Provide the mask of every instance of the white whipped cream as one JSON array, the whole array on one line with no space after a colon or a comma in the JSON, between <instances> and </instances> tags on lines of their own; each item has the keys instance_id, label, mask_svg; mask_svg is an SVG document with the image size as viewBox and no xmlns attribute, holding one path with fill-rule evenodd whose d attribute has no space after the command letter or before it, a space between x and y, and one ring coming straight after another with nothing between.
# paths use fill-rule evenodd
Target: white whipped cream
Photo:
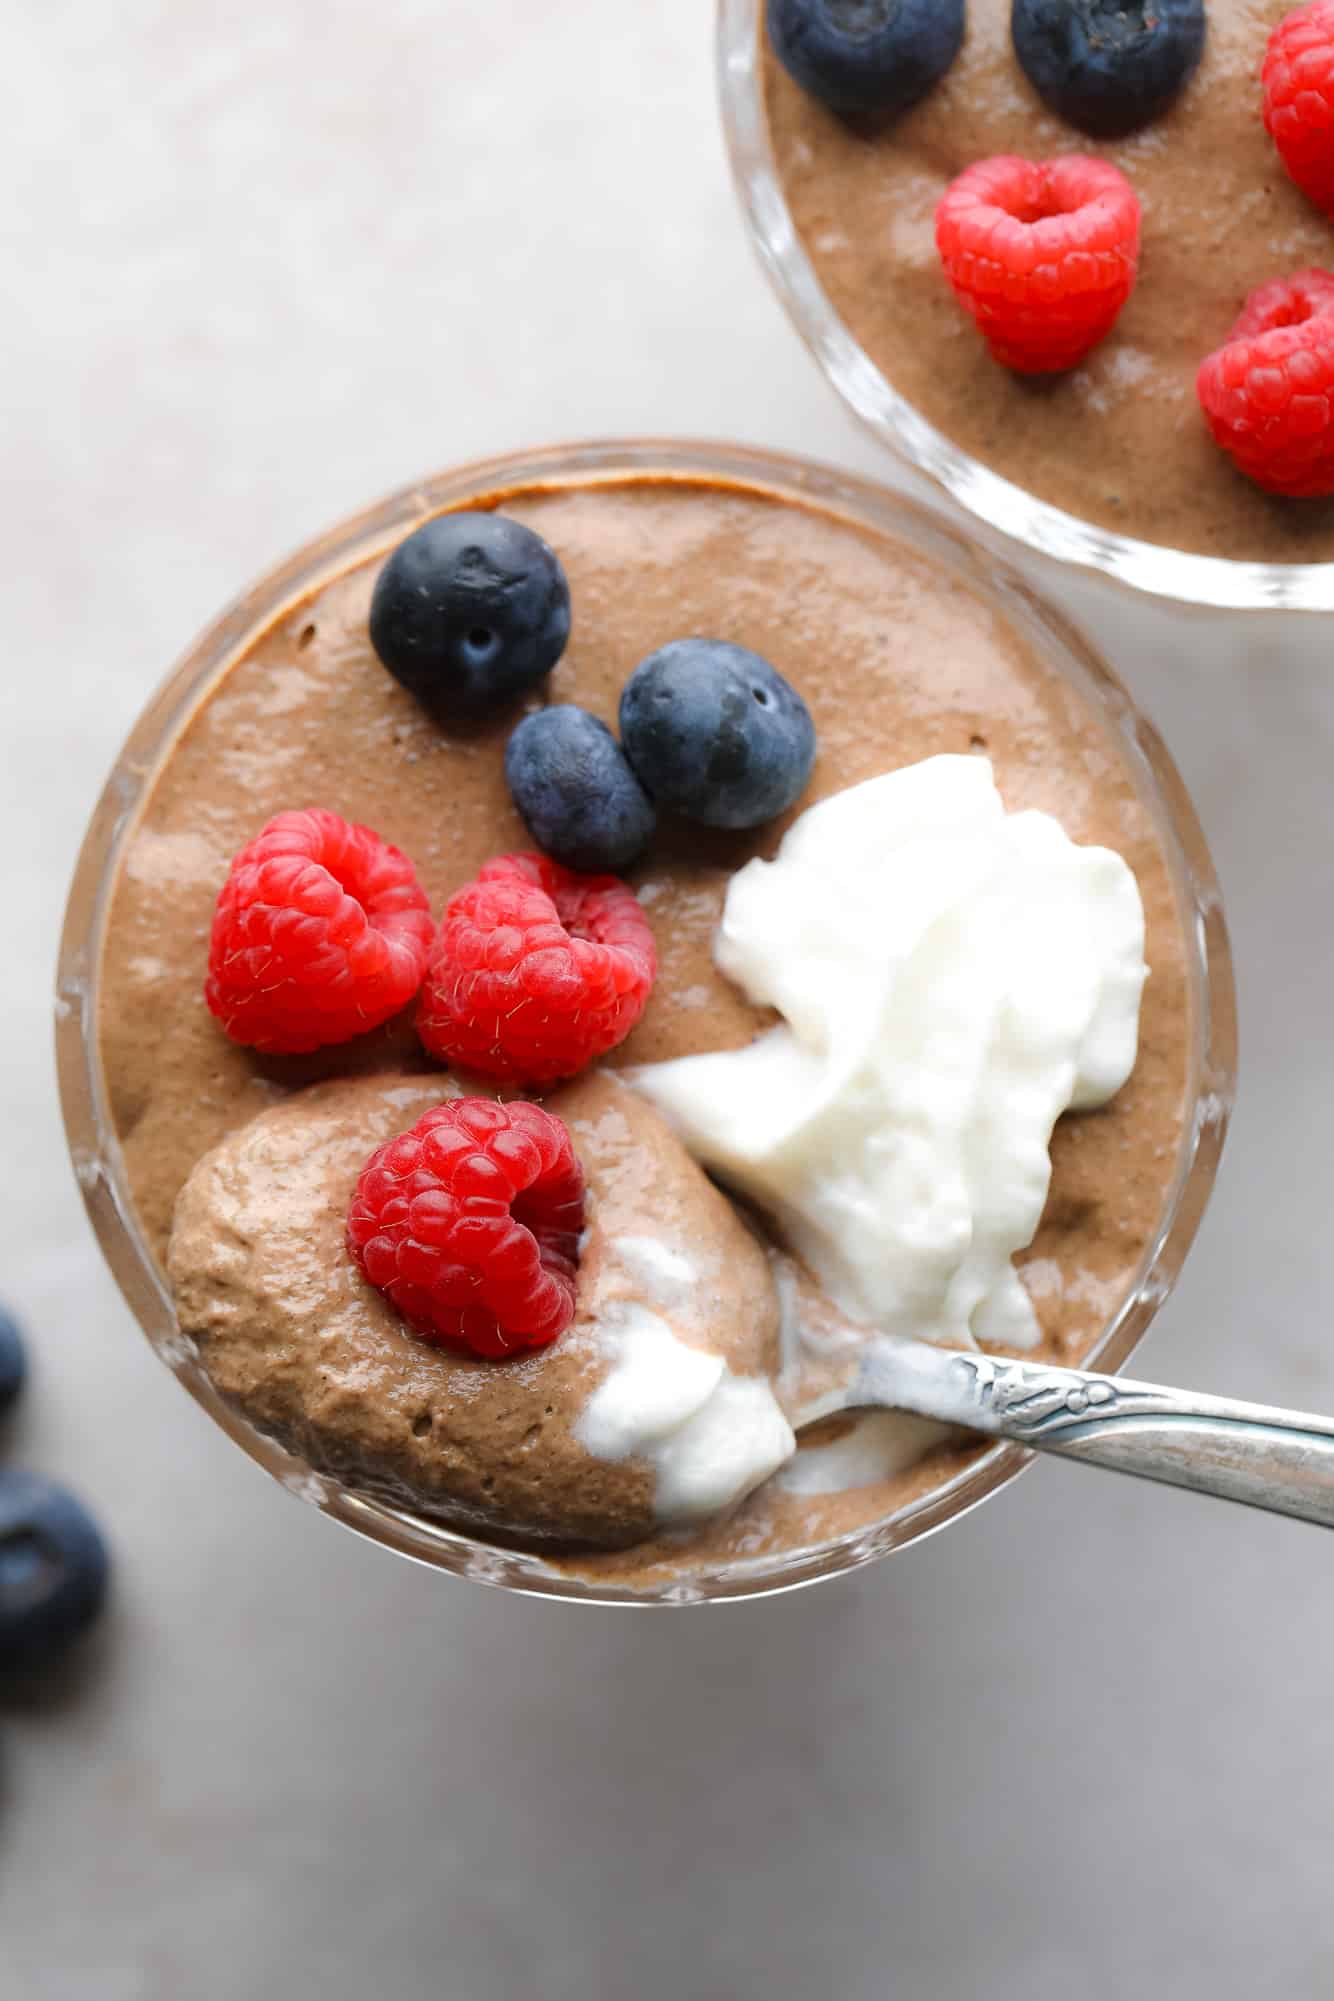
<instances>
[{"instance_id":1,"label":"white whipped cream","mask_svg":"<svg viewBox=\"0 0 1334 2001\"><path fill-rule=\"evenodd\" d=\"M793 1434L766 1380L733 1375L720 1355L691 1347L679 1340L664 1318L637 1300L620 1299L609 1302L599 1318L599 1338L613 1348L613 1368L591 1396L575 1427L576 1436L592 1455L613 1461L632 1456L645 1457L656 1469L655 1510L664 1523L699 1522L736 1504L786 1461L796 1448Z\"/></svg>"},{"instance_id":2,"label":"white whipped cream","mask_svg":"<svg viewBox=\"0 0 1334 2001\"><path fill-rule=\"evenodd\" d=\"M751 861L731 879L715 949L720 969L784 1022L747 1048L639 1068L631 1079L663 1112L695 1155L774 1214L837 1305L855 1320L950 1345L1031 1346L1038 1332L1032 1305L1010 1258L1033 1239L1049 1190L1051 1129L1063 1110L1104 1104L1126 1081L1136 1056L1145 926L1137 883L1124 860L1108 849L1076 846L1046 813L1006 813L986 759L942 755L851 788L808 809L788 831L773 862Z\"/></svg>"}]
</instances>

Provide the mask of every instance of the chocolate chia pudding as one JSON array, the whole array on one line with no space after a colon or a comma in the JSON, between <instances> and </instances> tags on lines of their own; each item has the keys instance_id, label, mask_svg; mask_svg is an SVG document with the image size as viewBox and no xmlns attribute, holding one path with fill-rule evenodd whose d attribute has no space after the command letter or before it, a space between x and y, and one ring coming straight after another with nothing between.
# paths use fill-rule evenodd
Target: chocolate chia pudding
<instances>
[{"instance_id":1,"label":"chocolate chia pudding","mask_svg":"<svg viewBox=\"0 0 1334 2001\"><path fill-rule=\"evenodd\" d=\"M532 845L504 781L504 742L523 706L463 734L445 730L383 671L367 638L368 603L385 548L352 560L287 608L215 674L174 734L127 837L106 916L97 1028L109 1110L138 1224L215 1385L252 1423L340 1482L497 1543L535 1546L570 1575L637 1586L848 1534L942 1485L980 1451L895 1415L825 1433L795 1455L785 1422L804 1394L799 1332L819 1347L847 1328L846 1310L753 1206L722 1193L642 1091L676 1059L749 1048L777 1019L721 971L713 946L729 883L818 803L925 759L989 760L1006 809L1051 814L1073 842L1113 849L1132 869L1143 907L1144 986L1134 1071L1106 1105L1061 1117L1051 1143L1051 1187L1036 1238L1018 1259L1044 1356L1067 1362L1087 1355L1125 1300L1168 1213L1182 1164L1195 1028L1191 964L1167 854L1115 734L1087 697L1038 658L1017 628L918 552L821 504L744 481L647 474L540 481L473 498L540 532L564 564L575 613L570 645L530 708L574 701L615 725L620 690L636 661L684 633L719 634L768 659L806 699L819 737L814 776L795 809L755 832L716 833L664 816L646 860L627 873L655 932L660 969L643 1017L620 1048L542 1101L566 1122L590 1187L574 1324L550 1349L497 1364L421 1343L353 1266L343 1246L348 1195L371 1149L462 1088L487 1090L431 1065L407 1012L360 1040L301 1056L259 1056L223 1036L201 991L213 908L231 858L275 813L315 803L372 827L411 856L434 912L491 857ZM757 1441L747 1499L698 1483L679 1509L662 1503L691 1474L656 1437L629 1455L609 1449L609 1327L671 1340L718 1389L710 1422L749 1425Z\"/></svg>"},{"instance_id":2,"label":"chocolate chia pudding","mask_svg":"<svg viewBox=\"0 0 1334 2001\"><path fill-rule=\"evenodd\" d=\"M1209 0L1204 57L1179 98L1143 129L1113 142L1090 139L1043 106L1010 45L1010 0L969 0L963 45L951 68L922 101L881 131L843 121L802 91L778 64L761 26L762 94L778 177L794 229L834 310L885 379L954 445L1030 494L1098 528L1184 551L1274 563L1313 563L1334 558L1334 501L1276 499L1246 479L1211 441L1195 393L1200 362L1226 339L1248 294L1267 281L1334 264L1334 225L1291 182L1261 121L1259 72L1269 31L1290 9L1289 0ZM1143 209L1139 279L1111 334L1069 374L1026 378L996 364L944 278L934 239L935 208L948 183L973 163L1001 153L1041 160L1087 152L1114 162L1131 181Z\"/></svg>"}]
</instances>

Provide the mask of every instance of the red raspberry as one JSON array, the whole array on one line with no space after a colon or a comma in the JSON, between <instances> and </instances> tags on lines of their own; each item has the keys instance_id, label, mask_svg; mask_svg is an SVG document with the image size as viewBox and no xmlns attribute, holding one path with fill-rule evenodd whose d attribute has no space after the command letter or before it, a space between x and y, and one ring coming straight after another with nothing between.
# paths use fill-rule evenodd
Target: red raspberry
<instances>
[{"instance_id":1,"label":"red raspberry","mask_svg":"<svg viewBox=\"0 0 1334 2001\"><path fill-rule=\"evenodd\" d=\"M1251 293L1225 344L1207 357L1197 373L1197 394L1213 436L1242 472L1268 491L1291 497L1316 497L1334 493L1334 273L1312 270L1266 284Z\"/></svg>"},{"instance_id":2,"label":"red raspberry","mask_svg":"<svg viewBox=\"0 0 1334 2001\"><path fill-rule=\"evenodd\" d=\"M634 893L614 875L580 875L537 853L519 853L495 859L451 899L445 910L423 986L417 1024L423 1043L440 1059L506 1083L544 1084L567 1078L625 1039L641 1016L656 972L655 941Z\"/></svg>"},{"instance_id":3,"label":"red raspberry","mask_svg":"<svg viewBox=\"0 0 1334 2001\"><path fill-rule=\"evenodd\" d=\"M1290 177L1315 204L1334 215L1334 0L1314 0L1286 15L1271 33L1261 73L1263 119Z\"/></svg>"},{"instance_id":4,"label":"red raspberry","mask_svg":"<svg viewBox=\"0 0 1334 2001\"><path fill-rule=\"evenodd\" d=\"M279 813L234 859L215 909L205 990L207 1006L233 1040L267 1053L297 1053L339 1043L381 1024L412 1000L422 981L433 931L428 901L406 856L364 826L350 824L328 810L314 809Z\"/></svg>"},{"instance_id":5,"label":"red raspberry","mask_svg":"<svg viewBox=\"0 0 1334 2001\"><path fill-rule=\"evenodd\" d=\"M461 1097L426 1112L408 1132L379 1147L366 1162L352 1196L347 1223L347 1248L367 1281L385 1294L421 1338L495 1358L551 1344L573 1320L579 1240L584 1217L584 1178L565 1125L534 1104Z\"/></svg>"},{"instance_id":6,"label":"red raspberry","mask_svg":"<svg viewBox=\"0 0 1334 2001\"><path fill-rule=\"evenodd\" d=\"M947 276L959 300L976 321L996 361L1020 373L1049 373L1073 368L1110 331L1136 280L1141 206L1131 184L1117 168L1095 157L1071 154L1043 163L1003 154L975 164L950 183L936 210L936 244Z\"/></svg>"}]
</instances>

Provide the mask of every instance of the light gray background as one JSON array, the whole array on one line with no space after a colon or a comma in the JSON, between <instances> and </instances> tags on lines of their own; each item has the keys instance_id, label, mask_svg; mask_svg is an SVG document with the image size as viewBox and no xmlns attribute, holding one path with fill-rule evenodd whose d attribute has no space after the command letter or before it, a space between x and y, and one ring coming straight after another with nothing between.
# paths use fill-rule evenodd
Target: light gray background
<instances>
[{"instance_id":1,"label":"light gray background","mask_svg":"<svg viewBox=\"0 0 1334 2001\"><path fill-rule=\"evenodd\" d=\"M727 433L890 473L817 377L753 264L730 196L714 112L708 0L385 0L364 9L293 0L222 9L197 0L21 0L0 45L0 127L15 296L0 387L6 424L3 874L1 1288L28 1316L40 1353L14 1456L75 1481L107 1518L120 1559L114 1617L72 1689L0 1720L0 1993L5 2001L336 2001L804 1997L1293 1997L1328 1992L1333 1978L1334 1544L1314 1531L1048 1464L946 1535L854 1579L753 1608L647 1616L533 1604L410 1569L281 1494L212 1429L140 1340L95 1253L63 1154L49 1054L49 987L64 889L95 789L146 693L203 621L253 573L343 512L423 471L475 454L588 432ZM1145 1370L1237 1393L1333 1407L1334 1160L1329 1142L1334 1008L1334 674L1328 624L1190 617L1063 585L1163 728L1198 799L1231 903L1243 1009L1245 1078L1228 1160L1193 1262L1146 1350Z\"/></svg>"}]
</instances>

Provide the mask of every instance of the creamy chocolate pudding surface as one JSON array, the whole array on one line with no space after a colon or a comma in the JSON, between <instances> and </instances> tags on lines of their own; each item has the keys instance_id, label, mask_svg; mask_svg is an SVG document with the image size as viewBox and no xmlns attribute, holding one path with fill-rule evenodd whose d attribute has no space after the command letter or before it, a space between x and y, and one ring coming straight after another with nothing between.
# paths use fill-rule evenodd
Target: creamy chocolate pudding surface
<instances>
[{"instance_id":1,"label":"creamy chocolate pudding surface","mask_svg":"<svg viewBox=\"0 0 1334 2001\"><path fill-rule=\"evenodd\" d=\"M1334 268L1334 226L1291 183L1261 121L1259 73L1268 33L1290 8L1290 0L1208 0L1206 44L1200 66L1175 104L1136 135L1109 143L1092 140L1047 110L1021 70L1010 41L1010 0L969 0L964 45L949 72L921 103L882 132L852 129L807 95L782 71L761 29L764 100L779 179L798 236L833 307L888 382L953 443L1018 486L1096 526L1154 543L1234 559L1306 563L1334 558L1334 503L1269 497L1236 470L1208 436L1194 387L1200 361L1225 340L1248 294L1260 284L1310 268ZM1069 375L1024 379L997 365L950 290L934 245L934 211L945 186L966 167L993 155L1013 152L1037 161L1073 151L1108 157L1131 179L1143 211L1138 284L1111 334Z\"/></svg>"},{"instance_id":2,"label":"creamy chocolate pudding surface","mask_svg":"<svg viewBox=\"0 0 1334 2001\"><path fill-rule=\"evenodd\" d=\"M383 549L289 608L202 695L161 765L113 888L101 971L100 1051L132 1197L153 1254L163 1264L178 1197L188 1176L230 1134L180 1209L174 1263L184 1317L223 1389L252 1419L355 1484L452 1513L466 1526L526 1514L533 1529L568 1532L577 1482L589 1475L587 1455L570 1443L573 1408L589 1380L577 1327L546 1358L502 1365L463 1360L412 1340L383 1300L347 1269L336 1270L346 1195L371 1148L457 1087L442 1071L436 1084L407 1015L359 1041L314 1056L262 1058L227 1041L202 999L212 907L232 855L278 810L319 804L378 830L413 860L436 913L454 890L495 854L532 845L504 784L503 745L514 714L469 737L448 735L385 673L370 648L365 619ZM1007 806L1043 808L1076 840L1116 848L1136 872L1145 910L1148 978L1137 1063L1127 1086L1104 1109L1060 1120L1052 1144L1052 1187L1041 1230L1020 1261L1043 1331L1041 1354L1075 1360L1117 1311L1155 1234L1179 1163L1192 995L1167 861L1114 738L1074 689L1042 667L1015 629L915 552L822 510L756 488L679 478L609 479L485 496L547 537L566 567L574 605L573 635L545 699L579 702L614 724L620 688L639 659L671 638L708 633L767 657L810 706L820 744L812 783L797 810L854 783L940 752L985 752ZM750 834L711 834L667 821L633 880L655 931L661 970L644 1016L608 1068L744 1045L772 1019L749 1005L713 964L712 941L730 874L753 854L772 854L789 818ZM946 1447L886 1481L820 1497L795 1496L780 1473L727 1523L578 1561L583 1571L645 1577L813 1541L872 1522L968 1462ZM731 1227L726 1208L647 1107L636 1112L636 1143L647 1155L638 1194L608 1134L606 1081L591 1077L550 1097L564 1111L594 1190L590 1247L612 1182L641 1205L644 1186L670 1186L693 1209L695 1238ZM546 1475L533 1445L521 1478L476 1451L473 1405L499 1410L521 1444L531 1401L526 1384L556 1383ZM772 1367L771 1300L743 1229L733 1243L749 1325L710 1330L736 1369ZM645 1528L649 1488L641 1465L602 1466L596 1512L609 1506L628 1537ZM228 1303L239 1271L279 1301L279 1325L239 1329ZM255 1204L277 1167L286 1208L266 1245ZM209 1242L219 1192L232 1204L228 1243ZM816 1290L804 1277L789 1287L818 1319ZM301 1270L327 1288L312 1313ZM320 1082L366 1077L297 1099L295 1091ZM319 1249L300 1253L305 1215Z\"/></svg>"}]
</instances>

